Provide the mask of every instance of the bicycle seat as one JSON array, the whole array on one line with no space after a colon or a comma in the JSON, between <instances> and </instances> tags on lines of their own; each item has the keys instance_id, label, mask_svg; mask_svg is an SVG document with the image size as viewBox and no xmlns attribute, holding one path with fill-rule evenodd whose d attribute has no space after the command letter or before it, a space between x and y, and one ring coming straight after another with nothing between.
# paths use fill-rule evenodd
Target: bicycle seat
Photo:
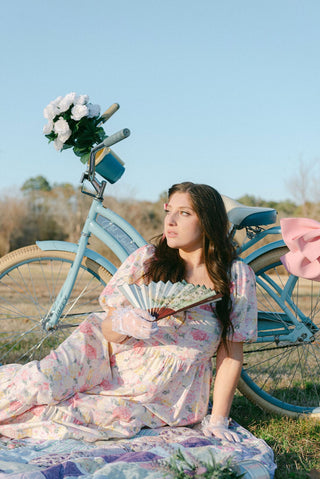
<instances>
[{"instance_id":1,"label":"bicycle seat","mask_svg":"<svg viewBox=\"0 0 320 479\"><path fill-rule=\"evenodd\" d=\"M223 200L226 208L229 220L237 229L239 229L250 226L254 226L267 225L275 223L277 215L277 211L271 208L257 207L246 206L235 200L226 196L222 195Z\"/></svg>"}]
</instances>

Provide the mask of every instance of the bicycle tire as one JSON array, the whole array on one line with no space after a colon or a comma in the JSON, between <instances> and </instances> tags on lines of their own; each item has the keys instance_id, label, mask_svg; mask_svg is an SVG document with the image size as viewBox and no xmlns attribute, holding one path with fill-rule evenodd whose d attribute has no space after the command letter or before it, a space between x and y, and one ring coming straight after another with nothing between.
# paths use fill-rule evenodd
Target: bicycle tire
<instances>
[{"instance_id":1,"label":"bicycle tire","mask_svg":"<svg viewBox=\"0 0 320 479\"><path fill-rule=\"evenodd\" d=\"M41 321L48 312L65 279L67 273L75 257L74 253L59 251L42 251L36 244L13 251L0 259L0 364L15 363L22 363L41 359L64 340L80 322L92 312L100 309L98 302L99 293L112 276L110 272L94 261L86 257L83 258L73 290L56 329L47 332L42 326Z\"/></svg>"},{"instance_id":2,"label":"bicycle tire","mask_svg":"<svg viewBox=\"0 0 320 479\"><path fill-rule=\"evenodd\" d=\"M272 343L268 342L248 344L244 346L244 364L238 388L248 399L263 409L272 413L294 417L306 415L320 419L320 334L318 329L312 341L292 344L281 341ZM315 282L289 275L281 263L280 258L289 250L284 246L268 252L249 263L257 277L271 279L280 286L282 291L289 278L293 281L292 289L286 298L286 304L291 301L320 328L320 284ZM258 317L262 318L263 312L270 311L278 318L280 329L283 323L280 316L281 309L267 291L257 283ZM264 333L259 331L260 336ZM295 309L291 307L291 312Z\"/></svg>"}]
</instances>

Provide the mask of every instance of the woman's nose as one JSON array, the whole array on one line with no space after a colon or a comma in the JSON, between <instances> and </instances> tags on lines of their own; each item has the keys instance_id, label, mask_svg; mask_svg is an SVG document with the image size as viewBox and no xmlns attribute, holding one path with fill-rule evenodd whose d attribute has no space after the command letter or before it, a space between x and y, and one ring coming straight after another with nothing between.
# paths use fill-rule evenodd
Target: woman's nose
<instances>
[{"instance_id":1,"label":"woman's nose","mask_svg":"<svg viewBox=\"0 0 320 479\"><path fill-rule=\"evenodd\" d=\"M176 224L176 216L172 211L170 214L169 212L166 218L167 222L169 225L173 225Z\"/></svg>"}]
</instances>

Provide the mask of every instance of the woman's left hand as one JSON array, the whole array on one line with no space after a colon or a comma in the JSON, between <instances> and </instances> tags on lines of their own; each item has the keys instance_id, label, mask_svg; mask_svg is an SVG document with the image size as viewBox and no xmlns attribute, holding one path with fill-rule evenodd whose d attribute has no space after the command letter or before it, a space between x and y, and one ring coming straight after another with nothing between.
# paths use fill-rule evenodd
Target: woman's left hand
<instances>
[{"instance_id":1,"label":"woman's left hand","mask_svg":"<svg viewBox=\"0 0 320 479\"><path fill-rule=\"evenodd\" d=\"M204 435L208 437L213 436L225 441L234 442L241 442L240 436L235 432L229 429L229 418L221 416L215 416L207 415L203 420L201 424L202 426L202 431Z\"/></svg>"}]
</instances>

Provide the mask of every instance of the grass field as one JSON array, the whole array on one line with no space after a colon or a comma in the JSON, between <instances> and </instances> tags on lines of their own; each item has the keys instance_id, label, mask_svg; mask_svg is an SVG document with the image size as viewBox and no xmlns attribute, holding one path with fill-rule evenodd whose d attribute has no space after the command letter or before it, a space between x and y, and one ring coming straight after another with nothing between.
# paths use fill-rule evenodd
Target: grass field
<instances>
[{"instance_id":1,"label":"grass field","mask_svg":"<svg viewBox=\"0 0 320 479\"><path fill-rule=\"evenodd\" d=\"M275 479L302 479L306 478L315 479L320 479L320 420L316 421L312 419L291 419L270 414L263 411L254 405L238 393L236 393L231 413L234 420L236 421L256 436L265 440L268 445L273 449L277 466Z\"/></svg>"}]
</instances>

